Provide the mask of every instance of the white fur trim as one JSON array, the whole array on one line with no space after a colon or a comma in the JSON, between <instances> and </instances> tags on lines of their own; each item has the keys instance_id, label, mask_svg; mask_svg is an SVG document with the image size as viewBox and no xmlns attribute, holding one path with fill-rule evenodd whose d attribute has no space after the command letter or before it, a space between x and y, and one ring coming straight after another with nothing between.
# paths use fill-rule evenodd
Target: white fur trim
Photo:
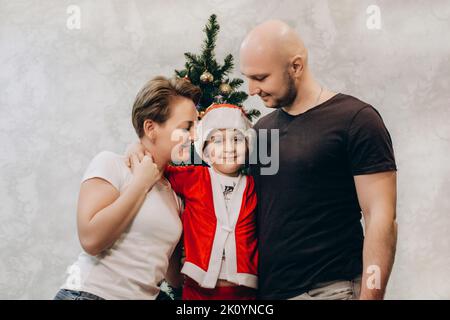
<instances>
[{"instance_id":1,"label":"white fur trim","mask_svg":"<svg viewBox=\"0 0 450 320\"><path fill-rule=\"evenodd\" d=\"M256 275L244 273L237 273L236 276L238 280L237 284L240 285L245 286L256 289L258 288L258 278Z\"/></svg>"},{"instance_id":2,"label":"white fur trim","mask_svg":"<svg viewBox=\"0 0 450 320\"><path fill-rule=\"evenodd\" d=\"M205 275L206 275L206 271L205 271L193 263L189 262L185 262L182 268L181 273L182 273L188 276L200 284L203 283Z\"/></svg>"},{"instance_id":3,"label":"white fur trim","mask_svg":"<svg viewBox=\"0 0 450 320\"><path fill-rule=\"evenodd\" d=\"M211 180L211 184L213 195L214 209L217 221L214 239L207 271L203 270L194 264L187 261L183 267L182 272L198 282L201 287L208 288L215 288L220 272L223 252L225 249L225 258L227 265L227 280L238 285L244 285L255 289L257 276L246 274L237 274L237 267L235 229L241 209L242 201L247 182L247 177L243 176L240 177L230 200L230 211L228 214L226 207L218 175L213 168L208 168Z\"/></svg>"},{"instance_id":4,"label":"white fur trim","mask_svg":"<svg viewBox=\"0 0 450 320\"><path fill-rule=\"evenodd\" d=\"M204 287L202 284L206 276L207 272L202 269L193 263L189 262L185 262L181 272L197 282L200 286ZM245 273L239 273L235 275L236 280L235 284L252 288L257 289L258 285L257 286L258 278L256 275Z\"/></svg>"}]
</instances>

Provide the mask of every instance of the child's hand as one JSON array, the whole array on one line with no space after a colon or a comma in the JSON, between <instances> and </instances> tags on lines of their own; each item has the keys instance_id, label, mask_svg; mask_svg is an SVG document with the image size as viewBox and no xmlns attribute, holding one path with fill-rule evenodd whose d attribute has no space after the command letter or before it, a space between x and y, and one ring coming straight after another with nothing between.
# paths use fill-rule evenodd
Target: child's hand
<instances>
[{"instance_id":1,"label":"child's hand","mask_svg":"<svg viewBox=\"0 0 450 320\"><path fill-rule=\"evenodd\" d=\"M140 187L145 188L146 191L150 190L157 181L161 179L162 173L157 166L153 161L152 157L146 150L143 157L141 161L136 154L131 154L131 164L133 175L133 183Z\"/></svg>"},{"instance_id":2,"label":"child's hand","mask_svg":"<svg viewBox=\"0 0 450 320\"><path fill-rule=\"evenodd\" d=\"M139 142L132 144L127 147L125 155L126 159L125 160L126 165L132 169L134 168L132 166L133 164L131 160L133 154L134 155L138 158L139 162L143 160L146 151L143 145Z\"/></svg>"}]
</instances>

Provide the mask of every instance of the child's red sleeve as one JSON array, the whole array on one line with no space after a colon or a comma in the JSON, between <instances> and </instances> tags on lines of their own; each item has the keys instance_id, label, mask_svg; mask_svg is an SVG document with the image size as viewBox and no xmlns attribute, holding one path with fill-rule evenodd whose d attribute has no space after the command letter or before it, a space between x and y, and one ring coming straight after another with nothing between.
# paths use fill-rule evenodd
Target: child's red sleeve
<instances>
[{"instance_id":1,"label":"child's red sleeve","mask_svg":"<svg viewBox=\"0 0 450 320\"><path fill-rule=\"evenodd\" d=\"M168 165L165 170L165 176L169 181L171 185L173 190L180 195L184 197L186 188L192 183L192 177L195 171L195 166L174 166Z\"/></svg>"}]
</instances>

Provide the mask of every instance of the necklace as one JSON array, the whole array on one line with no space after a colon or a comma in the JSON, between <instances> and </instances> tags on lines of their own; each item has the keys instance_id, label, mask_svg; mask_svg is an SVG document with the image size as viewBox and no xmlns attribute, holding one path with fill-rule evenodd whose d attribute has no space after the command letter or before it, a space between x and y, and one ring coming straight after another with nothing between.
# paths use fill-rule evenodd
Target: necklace
<instances>
[{"instance_id":1,"label":"necklace","mask_svg":"<svg viewBox=\"0 0 450 320\"><path fill-rule=\"evenodd\" d=\"M314 104L315 105L310 106L307 110L303 112L305 112L310 109L318 105L319 102L322 94L323 92L323 86L321 86L320 89L320 91ZM290 112L286 111L285 107L282 107L282 108L285 112L289 113Z\"/></svg>"}]
</instances>

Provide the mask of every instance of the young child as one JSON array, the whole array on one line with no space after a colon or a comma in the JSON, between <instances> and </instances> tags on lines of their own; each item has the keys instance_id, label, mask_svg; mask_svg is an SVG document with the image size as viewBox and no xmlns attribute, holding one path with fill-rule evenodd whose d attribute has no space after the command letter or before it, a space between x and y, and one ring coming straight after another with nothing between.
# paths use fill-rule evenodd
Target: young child
<instances>
[{"instance_id":1,"label":"young child","mask_svg":"<svg viewBox=\"0 0 450 320\"><path fill-rule=\"evenodd\" d=\"M240 107L227 104L209 106L197 128L197 139L195 146L197 152L209 166L167 166L166 175L176 193L184 198L185 208L182 217L184 236L185 261L181 272L186 275L182 296L182 300L196 300L209 299L224 300L255 299L257 284L257 246L255 214L257 201L252 177L241 173L244 165L249 143L246 134L251 125Z\"/></svg>"}]
</instances>

